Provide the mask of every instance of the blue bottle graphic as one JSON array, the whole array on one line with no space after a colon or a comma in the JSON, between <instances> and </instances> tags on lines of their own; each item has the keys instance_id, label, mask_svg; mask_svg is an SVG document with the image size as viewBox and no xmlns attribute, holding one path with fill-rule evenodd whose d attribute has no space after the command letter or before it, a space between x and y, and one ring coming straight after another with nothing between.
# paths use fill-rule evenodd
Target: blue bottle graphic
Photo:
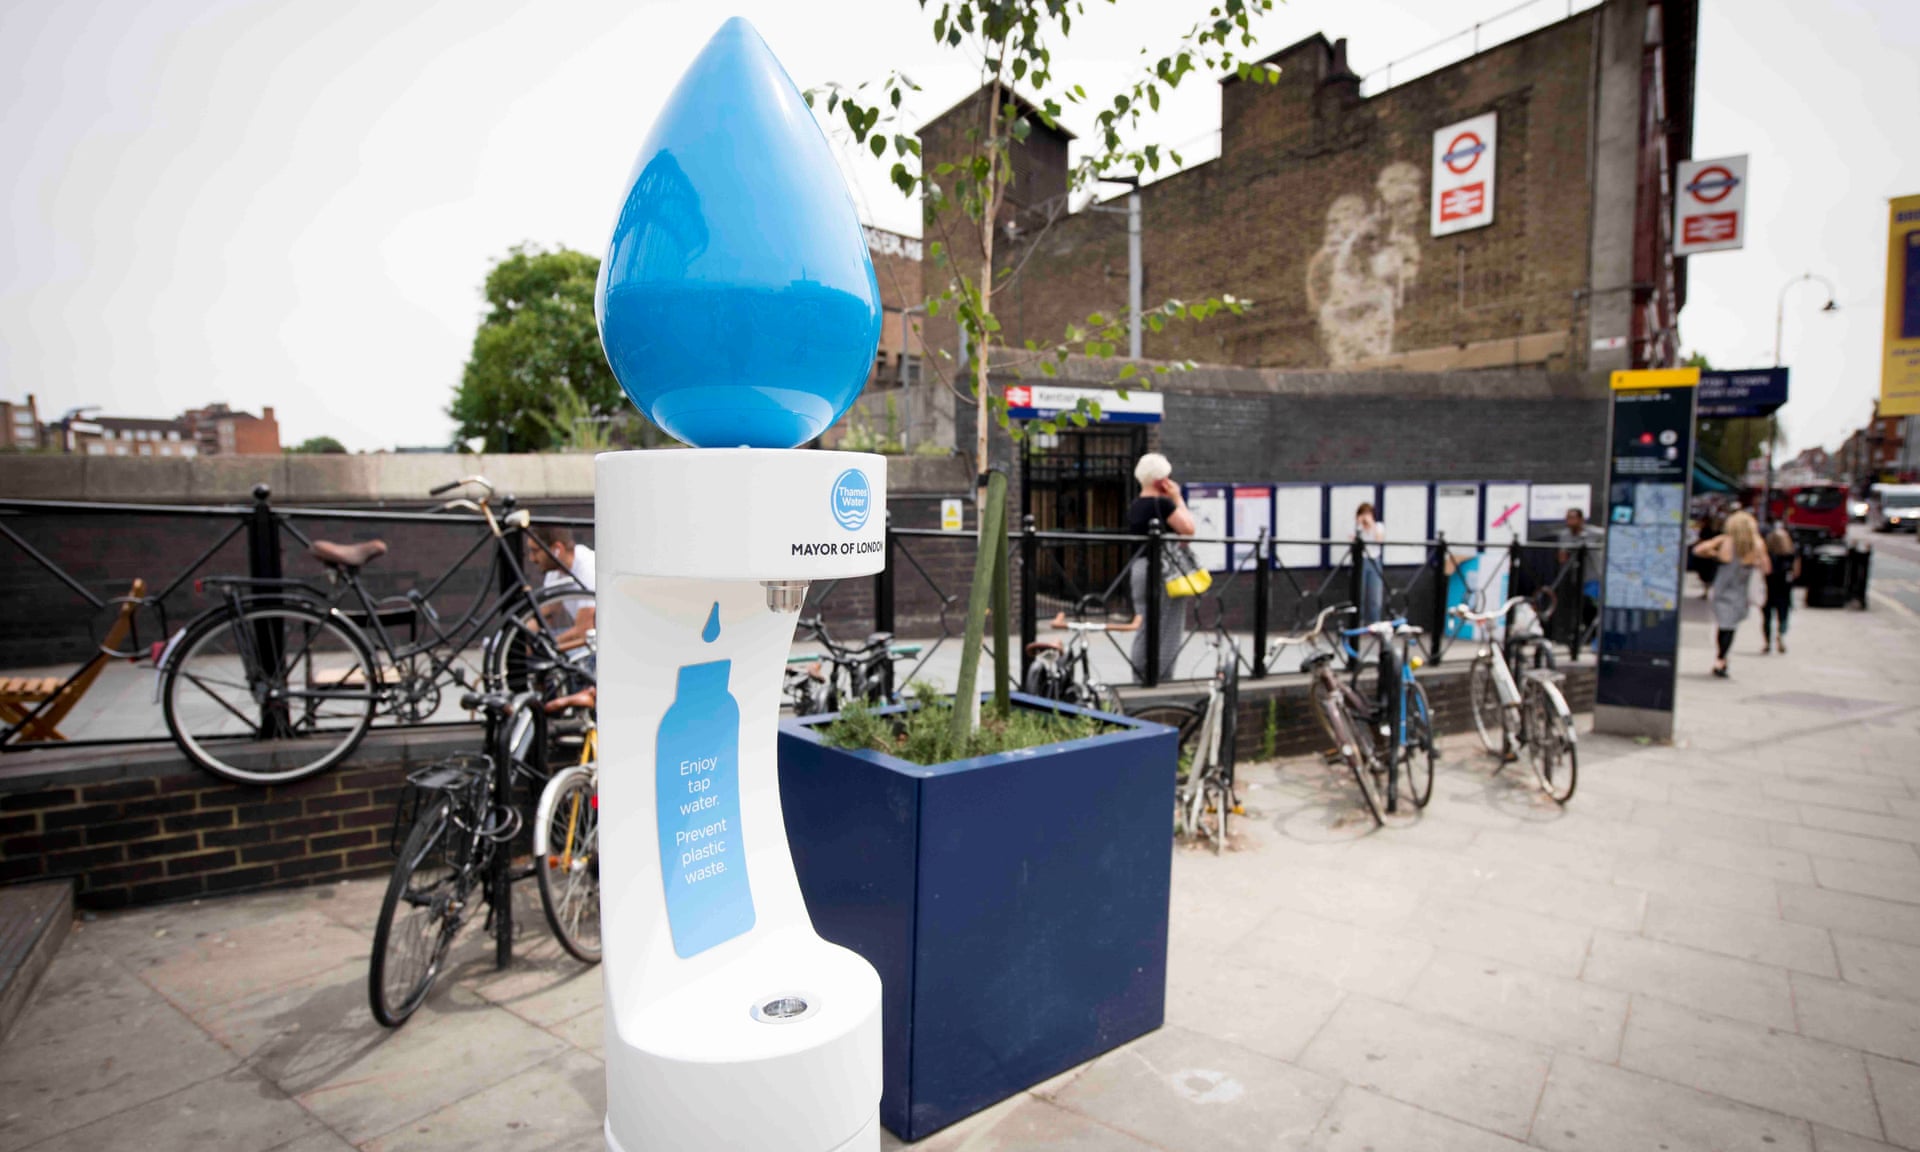
<instances>
[{"instance_id":1,"label":"blue bottle graphic","mask_svg":"<svg viewBox=\"0 0 1920 1152\"><path fill-rule=\"evenodd\" d=\"M678 669L676 696L660 722L656 748L656 800L660 855L666 907L676 955L689 958L752 929L755 919L740 823L739 763L739 707L729 690L730 660L685 665Z\"/></svg>"}]
</instances>

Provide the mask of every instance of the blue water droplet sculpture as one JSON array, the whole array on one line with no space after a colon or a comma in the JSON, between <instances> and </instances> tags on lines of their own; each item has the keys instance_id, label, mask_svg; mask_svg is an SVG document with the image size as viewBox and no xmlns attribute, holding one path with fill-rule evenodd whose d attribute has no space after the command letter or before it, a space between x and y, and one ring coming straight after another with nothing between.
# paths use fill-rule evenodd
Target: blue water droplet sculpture
<instances>
[{"instance_id":1,"label":"blue water droplet sculpture","mask_svg":"<svg viewBox=\"0 0 1920 1152\"><path fill-rule=\"evenodd\" d=\"M701 634L704 641L708 643L712 643L717 640L721 632L720 619L720 606L716 600Z\"/></svg>"},{"instance_id":2,"label":"blue water droplet sculpture","mask_svg":"<svg viewBox=\"0 0 1920 1152\"><path fill-rule=\"evenodd\" d=\"M727 20L684 74L641 147L596 287L596 314L610 367L629 396L647 416L673 436L695 447L795 448L825 431L856 399L871 369L882 323L878 287L859 221L826 139L787 74L751 25L738 17Z\"/></svg>"}]
</instances>

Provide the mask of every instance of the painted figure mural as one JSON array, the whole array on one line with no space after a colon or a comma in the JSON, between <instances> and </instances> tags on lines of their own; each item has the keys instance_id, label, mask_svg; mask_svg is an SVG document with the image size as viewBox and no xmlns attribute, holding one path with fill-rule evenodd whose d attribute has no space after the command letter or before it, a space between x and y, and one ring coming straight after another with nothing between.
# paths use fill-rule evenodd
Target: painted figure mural
<instances>
[{"instance_id":1,"label":"painted figure mural","mask_svg":"<svg viewBox=\"0 0 1920 1152\"><path fill-rule=\"evenodd\" d=\"M1422 172L1411 164L1394 161L1378 172L1372 196L1350 193L1340 195L1329 205L1321 247L1309 263L1306 284L1309 309L1316 314L1321 342L1331 366L1341 367L1392 353L1395 325L1407 286L1418 276L1420 257L1419 241L1424 205Z\"/></svg>"}]
</instances>

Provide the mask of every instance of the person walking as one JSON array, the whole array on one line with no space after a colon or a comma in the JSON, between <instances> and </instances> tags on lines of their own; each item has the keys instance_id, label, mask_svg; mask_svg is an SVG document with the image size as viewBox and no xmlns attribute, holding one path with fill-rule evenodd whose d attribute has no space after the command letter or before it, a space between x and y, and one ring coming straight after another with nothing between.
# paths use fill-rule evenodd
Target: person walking
<instances>
[{"instance_id":1,"label":"person walking","mask_svg":"<svg viewBox=\"0 0 1920 1152\"><path fill-rule=\"evenodd\" d=\"M1581 596L1578 619L1579 638L1588 636L1599 616L1599 601L1604 552L1604 530L1588 523L1584 509L1576 507L1565 512L1565 527L1559 536L1558 562L1565 567L1575 556L1581 557L1580 570L1576 576Z\"/></svg>"},{"instance_id":2,"label":"person walking","mask_svg":"<svg viewBox=\"0 0 1920 1152\"><path fill-rule=\"evenodd\" d=\"M1713 676L1728 678L1728 656L1737 628L1751 606L1749 587L1753 572L1757 570L1764 576L1772 569L1767 547L1761 537L1755 517L1744 511L1736 511L1726 518L1723 535L1694 545L1694 554L1715 559L1718 563L1709 597L1717 628L1718 657L1713 668Z\"/></svg>"},{"instance_id":3,"label":"person walking","mask_svg":"<svg viewBox=\"0 0 1920 1152\"><path fill-rule=\"evenodd\" d=\"M1786 654L1785 640L1791 606L1792 588L1801 575L1801 561L1791 536L1784 524L1776 522L1766 539L1770 568L1765 578L1766 595L1762 611L1763 640L1762 655L1771 648L1781 654Z\"/></svg>"},{"instance_id":4,"label":"person walking","mask_svg":"<svg viewBox=\"0 0 1920 1152\"><path fill-rule=\"evenodd\" d=\"M1149 564L1145 549L1131 561L1129 575L1135 614L1131 657L1137 683L1146 683L1148 638L1146 627L1148 596L1156 597L1159 622L1158 680L1170 680L1184 634L1184 607L1167 596L1165 582L1180 573L1173 563L1163 555L1160 587L1149 588ZM1141 493L1129 506L1127 521L1129 534L1147 536L1151 524L1158 520L1164 532L1177 538L1167 548L1182 546L1177 537L1192 537L1198 528L1178 485L1172 479L1172 464L1160 453L1147 453L1140 458L1134 471Z\"/></svg>"},{"instance_id":5,"label":"person walking","mask_svg":"<svg viewBox=\"0 0 1920 1152\"><path fill-rule=\"evenodd\" d=\"M1355 535L1360 545L1359 553L1362 570L1362 586L1361 625L1371 624L1383 618L1385 595L1383 560L1385 535L1384 524L1376 519L1374 504L1364 501L1355 510Z\"/></svg>"}]
</instances>

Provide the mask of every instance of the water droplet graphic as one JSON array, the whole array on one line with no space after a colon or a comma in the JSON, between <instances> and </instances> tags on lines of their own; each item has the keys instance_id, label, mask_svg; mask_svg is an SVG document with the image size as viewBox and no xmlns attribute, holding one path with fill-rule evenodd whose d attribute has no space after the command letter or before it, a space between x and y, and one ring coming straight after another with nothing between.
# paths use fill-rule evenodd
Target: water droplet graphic
<instances>
[{"instance_id":1,"label":"water droplet graphic","mask_svg":"<svg viewBox=\"0 0 1920 1152\"><path fill-rule=\"evenodd\" d=\"M871 367L882 323L877 282L856 213L827 141L787 74L749 23L737 17L725 22L685 73L642 144L601 271L595 301L602 342L614 374L640 410L672 435L696 447L794 448L826 430L858 396Z\"/></svg>"},{"instance_id":2,"label":"water droplet graphic","mask_svg":"<svg viewBox=\"0 0 1920 1152\"><path fill-rule=\"evenodd\" d=\"M714 642L721 635L719 605L717 600L713 605L708 619L701 634L704 641L708 643Z\"/></svg>"}]
</instances>

